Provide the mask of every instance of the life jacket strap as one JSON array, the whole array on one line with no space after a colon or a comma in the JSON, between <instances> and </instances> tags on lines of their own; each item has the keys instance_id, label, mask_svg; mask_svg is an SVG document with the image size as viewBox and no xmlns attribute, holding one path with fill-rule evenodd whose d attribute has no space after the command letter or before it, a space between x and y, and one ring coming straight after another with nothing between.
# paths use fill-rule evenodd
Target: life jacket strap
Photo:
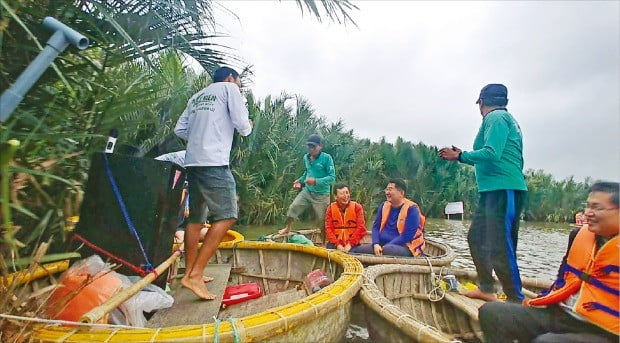
<instances>
[{"instance_id":1,"label":"life jacket strap","mask_svg":"<svg viewBox=\"0 0 620 343\"><path fill-rule=\"evenodd\" d=\"M587 311L600 310L616 317L620 317L620 313L617 311L600 303L596 302L587 302L583 304L583 308L587 310Z\"/></svg>"},{"instance_id":2,"label":"life jacket strap","mask_svg":"<svg viewBox=\"0 0 620 343\"><path fill-rule=\"evenodd\" d=\"M608 265L601 269L605 274L609 274L613 272L616 273L620 273L620 266L616 265Z\"/></svg>"},{"instance_id":3,"label":"life jacket strap","mask_svg":"<svg viewBox=\"0 0 620 343\"><path fill-rule=\"evenodd\" d=\"M593 276L586 273L573 267L568 264L566 264L565 268L566 272L570 272L576 275L579 279L596 287L603 291L616 296L620 296L620 290L611 287L606 285L599 280Z\"/></svg>"}]
</instances>

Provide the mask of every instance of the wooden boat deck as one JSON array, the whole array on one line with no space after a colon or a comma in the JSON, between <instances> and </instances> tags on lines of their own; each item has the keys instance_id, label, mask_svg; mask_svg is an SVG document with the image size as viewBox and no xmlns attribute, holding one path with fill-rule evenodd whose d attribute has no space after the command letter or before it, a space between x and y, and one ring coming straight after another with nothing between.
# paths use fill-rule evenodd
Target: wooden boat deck
<instances>
[{"instance_id":1,"label":"wooden boat deck","mask_svg":"<svg viewBox=\"0 0 620 343\"><path fill-rule=\"evenodd\" d=\"M164 309L158 310L147 323L147 327L156 328L180 325L188 325L209 323L213 322L219 311L223 297L224 290L227 286L231 269L231 265L225 264L210 264L205 268L204 275L213 276L214 280L206 284L209 291L216 296L215 300L206 301L200 299L185 287L180 287L180 280L176 280L171 286L173 290L172 295L174 299L174 303L172 307Z\"/></svg>"},{"instance_id":2,"label":"wooden boat deck","mask_svg":"<svg viewBox=\"0 0 620 343\"><path fill-rule=\"evenodd\" d=\"M478 311L481 306L486 302L480 299L473 299L455 292L445 292L445 300L452 304L455 307L461 310L467 314L471 318L478 321Z\"/></svg>"},{"instance_id":3,"label":"wooden boat deck","mask_svg":"<svg viewBox=\"0 0 620 343\"><path fill-rule=\"evenodd\" d=\"M229 306L221 310L218 315L218 319L225 320L231 317L235 318L240 317L253 315L259 313L268 309L283 306L300 300L307 296L306 292L302 289L293 288L288 290L270 294L266 294L259 298L251 300L241 303Z\"/></svg>"}]
</instances>

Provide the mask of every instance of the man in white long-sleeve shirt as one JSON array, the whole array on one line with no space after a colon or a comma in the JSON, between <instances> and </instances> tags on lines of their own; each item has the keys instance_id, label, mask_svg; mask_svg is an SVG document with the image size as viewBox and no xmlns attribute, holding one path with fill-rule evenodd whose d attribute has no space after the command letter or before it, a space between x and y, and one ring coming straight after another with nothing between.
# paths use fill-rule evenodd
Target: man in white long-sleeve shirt
<instances>
[{"instance_id":1,"label":"man in white long-sleeve shirt","mask_svg":"<svg viewBox=\"0 0 620 343\"><path fill-rule=\"evenodd\" d=\"M253 129L240 90L241 84L239 74L231 68L221 67L213 75L213 83L191 97L185 110L179 119L174 130L176 135L188 141L185 164L189 186L190 212L185 238L186 272L181 282L197 296L206 300L215 299L215 295L211 294L204 285L203 270L229 228L236 222L237 216L236 185L229 166L230 152L235 129L243 136L249 135ZM202 249L196 251L202 225L208 218L211 226L204 239Z\"/></svg>"}]
</instances>

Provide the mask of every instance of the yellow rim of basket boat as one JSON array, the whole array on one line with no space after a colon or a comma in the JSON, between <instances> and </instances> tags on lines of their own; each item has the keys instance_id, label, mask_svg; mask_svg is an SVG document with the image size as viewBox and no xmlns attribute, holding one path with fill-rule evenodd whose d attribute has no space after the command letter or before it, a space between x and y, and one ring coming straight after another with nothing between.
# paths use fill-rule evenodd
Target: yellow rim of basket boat
<instances>
[{"instance_id":1,"label":"yellow rim of basket boat","mask_svg":"<svg viewBox=\"0 0 620 343\"><path fill-rule=\"evenodd\" d=\"M221 341L232 341L233 335L238 335L241 342L251 342L275 336L307 323L332 311L347 303L357 292L361 286L363 266L357 259L339 251L304 245L280 243L247 241L237 242L222 242L219 248L278 250L301 252L328 259L343 267L343 271L338 279L327 287L298 301L253 315L221 322L217 335ZM73 342L154 342L213 341L215 337L215 323L199 325L186 325L151 329L87 328L52 327L41 325L34 325L30 339L34 341Z\"/></svg>"},{"instance_id":2,"label":"yellow rim of basket boat","mask_svg":"<svg viewBox=\"0 0 620 343\"><path fill-rule=\"evenodd\" d=\"M228 241L224 241L217 246L220 248L229 248L231 247L225 244L232 244L240 242L245 240L245 237L240 233L236 231L230 230L228 230L226 234L228 236L232 236L233 238L234 239ZM172 250L173 251L179 249L180 245L180 243L173 243ZM201 241L198 245L199 249L202 245Z\"/></svg>"}]
</instances>

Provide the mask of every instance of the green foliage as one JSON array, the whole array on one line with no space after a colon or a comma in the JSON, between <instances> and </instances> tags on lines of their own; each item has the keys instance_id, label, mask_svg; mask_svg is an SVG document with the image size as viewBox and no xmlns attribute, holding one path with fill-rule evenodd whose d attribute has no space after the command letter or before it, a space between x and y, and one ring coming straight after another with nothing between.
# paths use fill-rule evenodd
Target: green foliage
<instances>
[{"instance_id":1,"label":"green foliage","mask_svg":"<svg viewBox=\"0 0 620 343\"><path fill-rule=\"evenodd\" d=\"M351 186L352 198L365 206L367 214L374 213L379 203L385 199L383 191L389 178L398 177L405 179L409 185L408 197L419 203L426 216L442 218L445 205L453 201L464 201L467 215L471 215L478 197L473 167L443 160L439 157L438 148L420 143L414 144L399 137L394 144L381 140L373 144L369 140L356 138L353 132L345 129L343 122L329 123L316 115L308 102L302 98L284 94L275 98L268 97L262 102L256 101L250 93L247 97L251 115L254 119L254 132L249 137L236 139L232 154L234 171L238 186L241 222L245 224L274 224L283 220L288 206L296 194L291 188L292 182L303 173L302 155L306 152L305 139L312 133L320 133L324 139L324 151L332 155L336 166L337 182L346 182ZM527 220L563 222L572 220L574 213L583 208L582 204L587 194L587 183L577 183L571 178L561 181L555 181L552 176L541 171L528 171L526 175L530 198L525 210Z\"/></svg>"},{"instance_id":2,"label":"green foliage","mask_svg":"<svg viewBox=\"0 0 620 343\"><path fill-rule=\"evenodd\" d=\"M551 175L545 173L541 170L526 170L526 178L529 191L528 194L529 201L526 205L525 212L525 218L528 220L535 220L553 222L572 222L576 213L584 210L588 188L591 183L590 179L586 179L583 183L577 182L571 177L558 181L553 179Z\"/></svg>"},{"instance_id":3,"label":"green foliage","mask_svg":"<svg viewBox=\"0 0 620 343\"><path fill-rule=\"evenodd\" d=\"M41 240L41 234L64 238L65 217L77 216L89 165L89 154L102 148L109 129L118 127L123 142L147 152L169 136L189 97L209 82L208 72L227 59L228 64L239 62L209 42L213 36L212 2L191 0L121 1L0 0L0 83L5 90L38 53L49 32L40 24L44 16L53 16L89 37L92 47L80 52L71 47L57 58L54 66L42 76L10 119L0 126L0 144L16 138L22 143L9 169L11 173L9 194L3 194L2 204L10 204L16 239L30 243ZM372 213L384 198L383 190L389 177L402 177L409 182L408 196L420 204L425 214L432 217L441 217L448 201L464 201L468 214L477 200L473 168L440 160L437 147L411 143L400 137L393 143L359 138L341 122L331 123L316 115L308 101L298 96L283 95L259 100L248 94L248 106L255 125L253 134L247 137L236 137L232 157L240 200L241 222L245 224L272 224L283 220L287 208L296 194L290 185L303 171L301 157L306 151L305 140L310 133L319 132L325 139L325 151L335 157L337 180L350 183L353 198L366 206L367 212ZM585 199L587 184L571 180L557 181L541 171L527 171L530 199L527 208L527 220L569 221ZM323 11L312 1L299 0L300 8L316 16L323 14L333 21L352 22L348 13L356 7L347 1L322 1ZM199 62L207 72L199 73L188 67L188 56ZM251 70L244 70L243 75L251 74Z\"/></svg>"}]
</instances>

